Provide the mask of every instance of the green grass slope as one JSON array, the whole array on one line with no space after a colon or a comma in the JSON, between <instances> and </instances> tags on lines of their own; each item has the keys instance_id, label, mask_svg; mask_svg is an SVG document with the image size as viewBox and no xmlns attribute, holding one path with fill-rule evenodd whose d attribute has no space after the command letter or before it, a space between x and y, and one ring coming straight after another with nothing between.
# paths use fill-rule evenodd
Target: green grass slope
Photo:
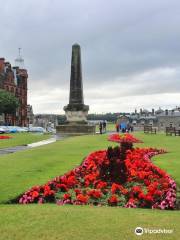
<instances>
[{"instance_id":1,"label":"green grass slope","mask_svg":"<svg viewBox=\"0 0 180 240\"><path fill-rule=\"evenodd\" d=\"M180 232L178 227L179 217L179 212L175 211L159 211L136 209L128 209L108 207L73 206L59 206L47 204L48 205L29 205L25 206L19 205L0 206L0 239L4 240L61 240L126 240L141 239L145 240L147 239L158 240L165 239L167 240L180 239ZM136 236L134 233L135 228L140 226L144 228L157 229L173 229L173 234L145 234L142 236Z\"/></svg>"},{"instance_id":2,"label":"green grass slope","mask_svg":"<svg viewBox=\"0 0 180 240\"><path fill-rule=\"evenodd\" d=\"M5 135L13 137L9 139L0 139L0 149L4 148L17 146L29 144L35 142L36 142L50 138L51 135L47 134L31 133L16 133L12 134L2 134L0 135Z\"/></svg>"},{"instance_id":3,"label":"green grass slope","mask_svg":"<svg viewBox=\"0 0 180 240\"><path fill-rule=\"evenodd\" d=\"M76 240L93 239L99 240L140 239L180 239L180 232L178 226L180 215L180 211L168 211L137 209L127 209L107 207L73 206L58 206L53 204L39 205L10 205L0 204L0 240L22 239L27 240L33 239L52 240L56 239L61 240L78 239ZM106 135L98 135L94 136L86 136L70 138L51 144L37 148L0 157L0 202L2 203L7 201L28 189L30 187L37 184L43 184L55 176L63 174L74 167L80 164L84 157L92 151L104 148L110 145L115 145L106 140ZM180 184L180 137L167 137L163 134L151 135L145 135L142 133L136 133L136 136L143 140L145 144L136 144L140 147L149 146L166 149L169 153L156 156L153 160L155 164L164 169ZM138 226L152 228L173 229L173 234L145 234L142 236L135 236L134 229Z\"/></svg>"}]
</instances>

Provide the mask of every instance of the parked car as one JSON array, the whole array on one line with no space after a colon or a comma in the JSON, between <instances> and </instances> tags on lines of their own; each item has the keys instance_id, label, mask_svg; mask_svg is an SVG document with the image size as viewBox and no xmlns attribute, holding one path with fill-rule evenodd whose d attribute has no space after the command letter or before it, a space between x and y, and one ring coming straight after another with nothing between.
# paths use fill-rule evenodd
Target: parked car
<instances>
[{"instance_id":1,"label":"parked car","mask_svg":"<svg viewBox=\"0 0 180 240\"><path fill-rule=\"evenodd\" d=\"M29 130L29 132L35 132L44 133L47 131L42 127L30 127Z\"/></svg>"},{"instance_id":2,"label":"parked car","mask_svg":"<svg viewBox=\"0 0 180 240\"><path fill-rule=\"evenodd\" d=\"M17 131L17 127L15 126L7 126L9 133L16 133Z\"/></svg>"},{"instance_id":3,"label":"parked car","mask_svg":"<svg viewBox=\"0 0 180 240\"><path fill-rule=\"evenodd\" d=\"M28 129L23 127L18 127L20 126L16 127L18 133L19 132L28 132Z\"/></svg>"},{"instance_id":4,"label":"parked car","mask_svg":"<svg viewBox=\"0 0 180 240\"><path fill-rule=\"evenodd\" d=\"M5 128L0 127L0 134L6 133L7 132L3 129Z\"/></svg>"},{"instance_id":5,"label":"parked car","mask_svg":"<svg viewBox=\"0 0 180 240\"><path fill-rule=\"evenodd\" d=\"M0 130L1 128L0 133L9 133L9 130L7 126L0 126Z\"/></svg>"},{"instance_id":6,"label":"parked car","mask_svg":"<svg viewBox=\"0 0 180 240\"><path fill-rule=\"evenodd\" d=\"M24 132L28 132L28 128L16 126L0 126L0 133L16 133L19 132L17 133Z\"/></svg>"}]
</instances>

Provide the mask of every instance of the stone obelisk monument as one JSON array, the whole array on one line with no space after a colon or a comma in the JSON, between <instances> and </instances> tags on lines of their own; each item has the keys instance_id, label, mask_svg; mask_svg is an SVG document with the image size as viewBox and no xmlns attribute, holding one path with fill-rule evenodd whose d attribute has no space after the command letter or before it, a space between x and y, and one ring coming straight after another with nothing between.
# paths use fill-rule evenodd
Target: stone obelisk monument
<instances>
[{"instance_id":1,"label":"stone obelisk monument","mask_svg":"<svg viewBox=\"0 0 180 240\"><path fill-rule=\"evenodd\" d=\"M88 125L87 121L87 117L89 108L90 107L84 104L83 91L82 73L81 60L81 52L80 47L78 44L74 44L72 47L71 71L70 84L69 104L68 105L64 107L64 109L66 116L66 123L62 125L57 126L56 131L57 129L57 133L59 133L63 135L75 135L90 134L94 134L95 132L95 127L93 126Z\"/></svg>"}]
</instances>

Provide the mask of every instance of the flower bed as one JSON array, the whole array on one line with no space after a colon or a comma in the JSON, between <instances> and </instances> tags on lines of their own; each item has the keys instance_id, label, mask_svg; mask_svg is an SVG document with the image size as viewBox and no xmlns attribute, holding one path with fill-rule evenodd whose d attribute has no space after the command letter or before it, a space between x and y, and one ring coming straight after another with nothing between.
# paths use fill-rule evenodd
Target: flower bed
<instances>
[{"instance_id":1,"label":"flower bed","mask_svg":"<svg viewBox=\"0 0 180 240\"><path fill-rule=\"evenodd\" d=\"M13 137L10 136L2 135L1 137L0 135L0 140L3 139L9 139Z\"/></svg>"},{"instance_id":2,"label":"flower bed","mask_svg":"<svg viewBox=\"0 0 180 240\"><path fill-rule=\"evenodd\" d=\"M114 148L110 147L106 150L102 150L94 152L88 155L81 165L62 176L57 177L43 186L37 186L33 187L18 198L19 203L25 204L30 203L40 203L53 202L62 205L66 204L83 205L87 204L94 205L99 205L120 206L130 208L142 207L147 208L174 209L176 200L176 185L175 183L166 172L155 166L151 161L151 157L165 152L164 150L159 150L151 148L133 148L133 142L140 142L139 140L128 134L121 136L116 134L110 136L108 140L117 142L121 145Z\"/></svg>"}]
</instances>

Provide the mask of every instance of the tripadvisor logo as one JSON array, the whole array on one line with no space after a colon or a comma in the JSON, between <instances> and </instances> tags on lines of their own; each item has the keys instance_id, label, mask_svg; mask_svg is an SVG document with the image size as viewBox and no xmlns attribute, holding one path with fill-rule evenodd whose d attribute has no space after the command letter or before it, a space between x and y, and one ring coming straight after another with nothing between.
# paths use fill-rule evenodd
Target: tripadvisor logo
<instances>
[{"instance_id":1,"label":"tripadvisor logo","mask_svg":"<svg viewBox=\"0 0 180 240\"><path fill-rule=\"evenodd\" d=\"M136 235L142 235L143 233L143 228L139 227L136 227L135 232Z\"/></svg>"},{"instance_id":2,"label":"tripadvisor logo","mask_svg":"<svg viewBox=\"0 0 180 240\"><path fill-rule=\"evenodd\" d=\"M135 233L136 235L149 234L171 234L173 233L173 229L168 229L162 228L164 229L159 228L155 228L151 229L153 228L148 228L136 227L135 229Z\"/></svg>"}]
</instances>

